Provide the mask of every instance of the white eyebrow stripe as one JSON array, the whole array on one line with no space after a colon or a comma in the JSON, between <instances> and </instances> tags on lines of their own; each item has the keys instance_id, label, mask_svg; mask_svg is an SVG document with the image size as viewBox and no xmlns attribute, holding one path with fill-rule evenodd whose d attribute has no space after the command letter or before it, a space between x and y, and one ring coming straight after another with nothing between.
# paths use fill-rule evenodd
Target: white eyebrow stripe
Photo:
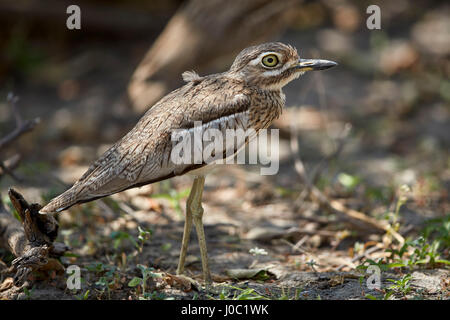
<instances>
[{"instance_id":1,"label":"white eyebrow stripe","mask_svg":"<svg viewBox=\"0 0 450 320\"><path fill-rule=\"evenodd\" d=\"M282 73L283 72L282 69L275 69L273 70L269 70L262 73L262 74L264 77L268 77L278 75Z\"/></svg>"},{"instance_id":2,"label":"white eyebrow stripe","mask_svg":"<svg viewBox=\"0 0 450 320\"><path fill-rule=\"evenodd\" d=\"M271 76L278 75L290 68L295 62L291 62L293 63L286 63L283 67L278 69L268 70L262 73L263 76Z\"/></svg>"},{"instance_id":3,"label":"white eyebrow stripe","mask_svg":"<svg viewBox=\"0 0 450 320\"><path fill-rule=\"evenodd\" d=\"M304 74L304 71L301 71L294 73L287 78L283 79L282 80L278 82L273 84L266 87L267 88L271 90L281 90L282 87L291 81L299 77Z\"/></svg>"}]
</instances>

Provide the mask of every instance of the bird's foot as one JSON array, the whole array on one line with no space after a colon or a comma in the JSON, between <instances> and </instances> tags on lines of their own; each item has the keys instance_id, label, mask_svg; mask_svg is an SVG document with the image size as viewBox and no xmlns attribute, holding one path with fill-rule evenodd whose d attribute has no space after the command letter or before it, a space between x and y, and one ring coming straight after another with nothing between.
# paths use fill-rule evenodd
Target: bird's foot
<instances>
[{"instance_id":1,"label":"bird's foot","mask_svg":"<svg viewBox=\"0 0 450 320\"><path fill-rule=\"evenodd\" d=\"M171 275L170 278L171 278L179 285L184 288L184 290L188 291L192 289L196 290L200 290L198 289L202 287L201 286L200 282L191 277L188 276L184 274L178 274L178 273L175 275Z\"/></svg>"},{"instance_id":2,"label":"bird's foot","mask_svg":"<svg viewBox=\"0 0 450 320\"><path fill-rule=\"evenodd\" d=\"M202 276L200 275L195 276L195 278L188 276L184 274L177 274L176 277L181 281L184 283L183 287L189 287L197 291L201 294L206 296L210 296L215 295L220 293L221 289L222 288L219 288L218 284L211 281L212 280L207 281L204 281Z\"/></svg>"}]
</instances>

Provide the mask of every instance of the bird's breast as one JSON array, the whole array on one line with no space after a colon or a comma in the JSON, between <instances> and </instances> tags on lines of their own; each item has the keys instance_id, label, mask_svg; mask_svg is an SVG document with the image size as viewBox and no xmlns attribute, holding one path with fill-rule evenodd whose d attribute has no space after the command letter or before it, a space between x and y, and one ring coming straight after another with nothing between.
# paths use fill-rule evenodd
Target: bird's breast
<instances>
[{"instance_id":1,"label":"bird's breast","mask_svg":"<svg viewBox=\"0 0 450 320\"><path fill-rule=\"evenodd\" d=\"M249 109L249 119L251 127L258 131L259 130L268 128L272 123L276 119L281 115L285 102L285 97L281 90L275 91L264 90L260 90L253 97L251 105Z\"/></svg>"}]
</instances>

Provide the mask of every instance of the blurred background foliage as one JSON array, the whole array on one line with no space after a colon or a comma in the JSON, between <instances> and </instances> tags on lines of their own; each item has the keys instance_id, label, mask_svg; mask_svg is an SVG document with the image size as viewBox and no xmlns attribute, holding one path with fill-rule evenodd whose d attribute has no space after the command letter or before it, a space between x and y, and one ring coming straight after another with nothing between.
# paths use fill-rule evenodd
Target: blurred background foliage
<instances>
[{"instance_id":1,"label":"blurred background foliage","mask_svg":"<svg viewBox=\"0 0 450 320\"><path fill-rule=\"evenodd\" d=\"M378 1L381 11L381 30L368 30L365 25L367 16L365 10L371 1L334 0L330 1L297 1L290 10L290 15L283 27L274 27L276 35L268 34L267 40L280 40L297 46L301 55L327 58L339 61L339 68L322 75L309 75L287 87L287 115L275 124L278 128L289 130L289 115L295 115L300 134L301 153L307 163L317 161L336 146L333 138L345 123L352 124L353 130L346 147L346 160L333 176L322 175L322 183L329 185L328 177L354 191L363 182L385 185L387 181L419 185L420 192L437 192L448 198L450 129L449 120L450 85L449 78L449 5L444 1ZM133 73L148 50L180 7L187 6L187 1L78 1L82 14L82 29L70 31L65 26L67 1L45 0L1 1L0 10L0 97L11 91L20 96L20 108L26 117L39 117L44 121L33 134L25 136L15 147L27 157L20 169L25 176L32 176L36 185L49 182L47 173L57 168L84 166L94 159L110 144L129 130L142 112L129 97L126 91ZM230 48L230 53L218 62L204 66L199 64L186 67L206 73L223 71L231 64L234 54L243 47ZM0 103L0 133L4 134L14 127L4 98ZM218 39L205 37L204 48L212 48ZM169 74L174 86L182 82L179 74ZM68 183L80 172L75 170L73 176L59 177ZM198 8L204 5L201 1L193 1ZM378 195L368 187L370 196ZM243 42L253 43L250 37ZM223 37L234 37L225 32ZM272 1L275 6L283 2Z\"/></svg>"},{"instance_id":2,"label":"blurred background foliage","mask_svg":"<svg viewBox=\"0 0 450 320\"><path fill-rule=\"evenodd\" d=\"M371 1L334 0L330 1L300 1L292 8L286 32L278 27L278 34L267 37L272 40L279 40L296 45L302 56L319 56L339 61L340 67L323 75L326 82L322 85L327 101L326 117L321 117L319 122L350 122L354 127L353 135L360 141L356 147L362 155L373 154L378 160L383 153L391 153L397 169L403 172L405 180L418 180L417 172L407 170L412 163L421 170L423 179L430 179L430 189L438 184L446 191L448 186L449 112L450 93L449 70L449 8L445 1L377 1L382 11L381 30L368 30L365 25L367 15L365 10ZM34 134L26 136L18 145L30 163L48 162L63 166L79 162L85 164L97 156L96 149L119 138L135 123L142 111L133 107L133 101L128 98L127 87L133 72L170 19L186 1L78 1L82 14L82 29L70 31L65 26L67 1L45 0L2 1L0 5L0 96L6 97L7 92L12 91L21 97L20 107L26 116L39 116L44 122ZM319 85L309 76L287 87L288 106L304 106L303 118L309 125L318 119L315 110L323 108L318 91ZM219 62L207 67L192 65L187 67L204 73L224 71L230 64L239 47ZM0 112L0 132L4 134L13 127L6 101L2 98ZM327 141L323 139L318 144L322 149L310 150L305 144L305 157L327 147ZM377 171L368 158L364 165L365 169ZM169 74L172 78L181 83L180 74ZM204 42L216 43L218 39L206 38ZM301 90L312 82L313 90ZM86 153L70 145L86 148Z\"/></svg>"}]
</instances>

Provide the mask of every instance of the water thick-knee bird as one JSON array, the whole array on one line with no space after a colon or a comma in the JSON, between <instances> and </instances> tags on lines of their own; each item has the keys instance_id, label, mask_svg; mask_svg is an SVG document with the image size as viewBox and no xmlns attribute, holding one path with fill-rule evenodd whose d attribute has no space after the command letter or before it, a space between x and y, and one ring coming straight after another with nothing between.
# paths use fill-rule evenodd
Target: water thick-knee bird
<instances>
[{"instance_id":1,"label":"water thick-knee bird","mask_svg":"<svg viewBox=\"0 0 450 320\"><path fill-rule=\"evenodd\" d=\"M198 161L173 161L173 132L189 135L196 131L202 133L210 129L215 129L221 132L231 129L253 130L257 133L261 130L267 128L281 113L285 103L282 87L306 72L312 70L323 70L335 66L335 62L317 59L301 59L295 47L277 42L272 42L246 48L238 54L229 70L222 73L200 76L194 72L184 72L183 77L187 83L164 97L147 111L132 130L105 152L70 189L55 198L39 211L44 214L60 212L76 204L90 201L132 188L137 187L189 173L194 174L194 182L187 201L185 225L177 273L182 275L193 222L197 232L201 256L204 281L211 282L204 230L202 221L203 209L201 203L206 173L210 163L204 160ZM241 145L233 145L233 155L249 140L245 138ZM222 143L223 150L218 151L226 154L226 143Z\"/></svg>"}]
</instances>

